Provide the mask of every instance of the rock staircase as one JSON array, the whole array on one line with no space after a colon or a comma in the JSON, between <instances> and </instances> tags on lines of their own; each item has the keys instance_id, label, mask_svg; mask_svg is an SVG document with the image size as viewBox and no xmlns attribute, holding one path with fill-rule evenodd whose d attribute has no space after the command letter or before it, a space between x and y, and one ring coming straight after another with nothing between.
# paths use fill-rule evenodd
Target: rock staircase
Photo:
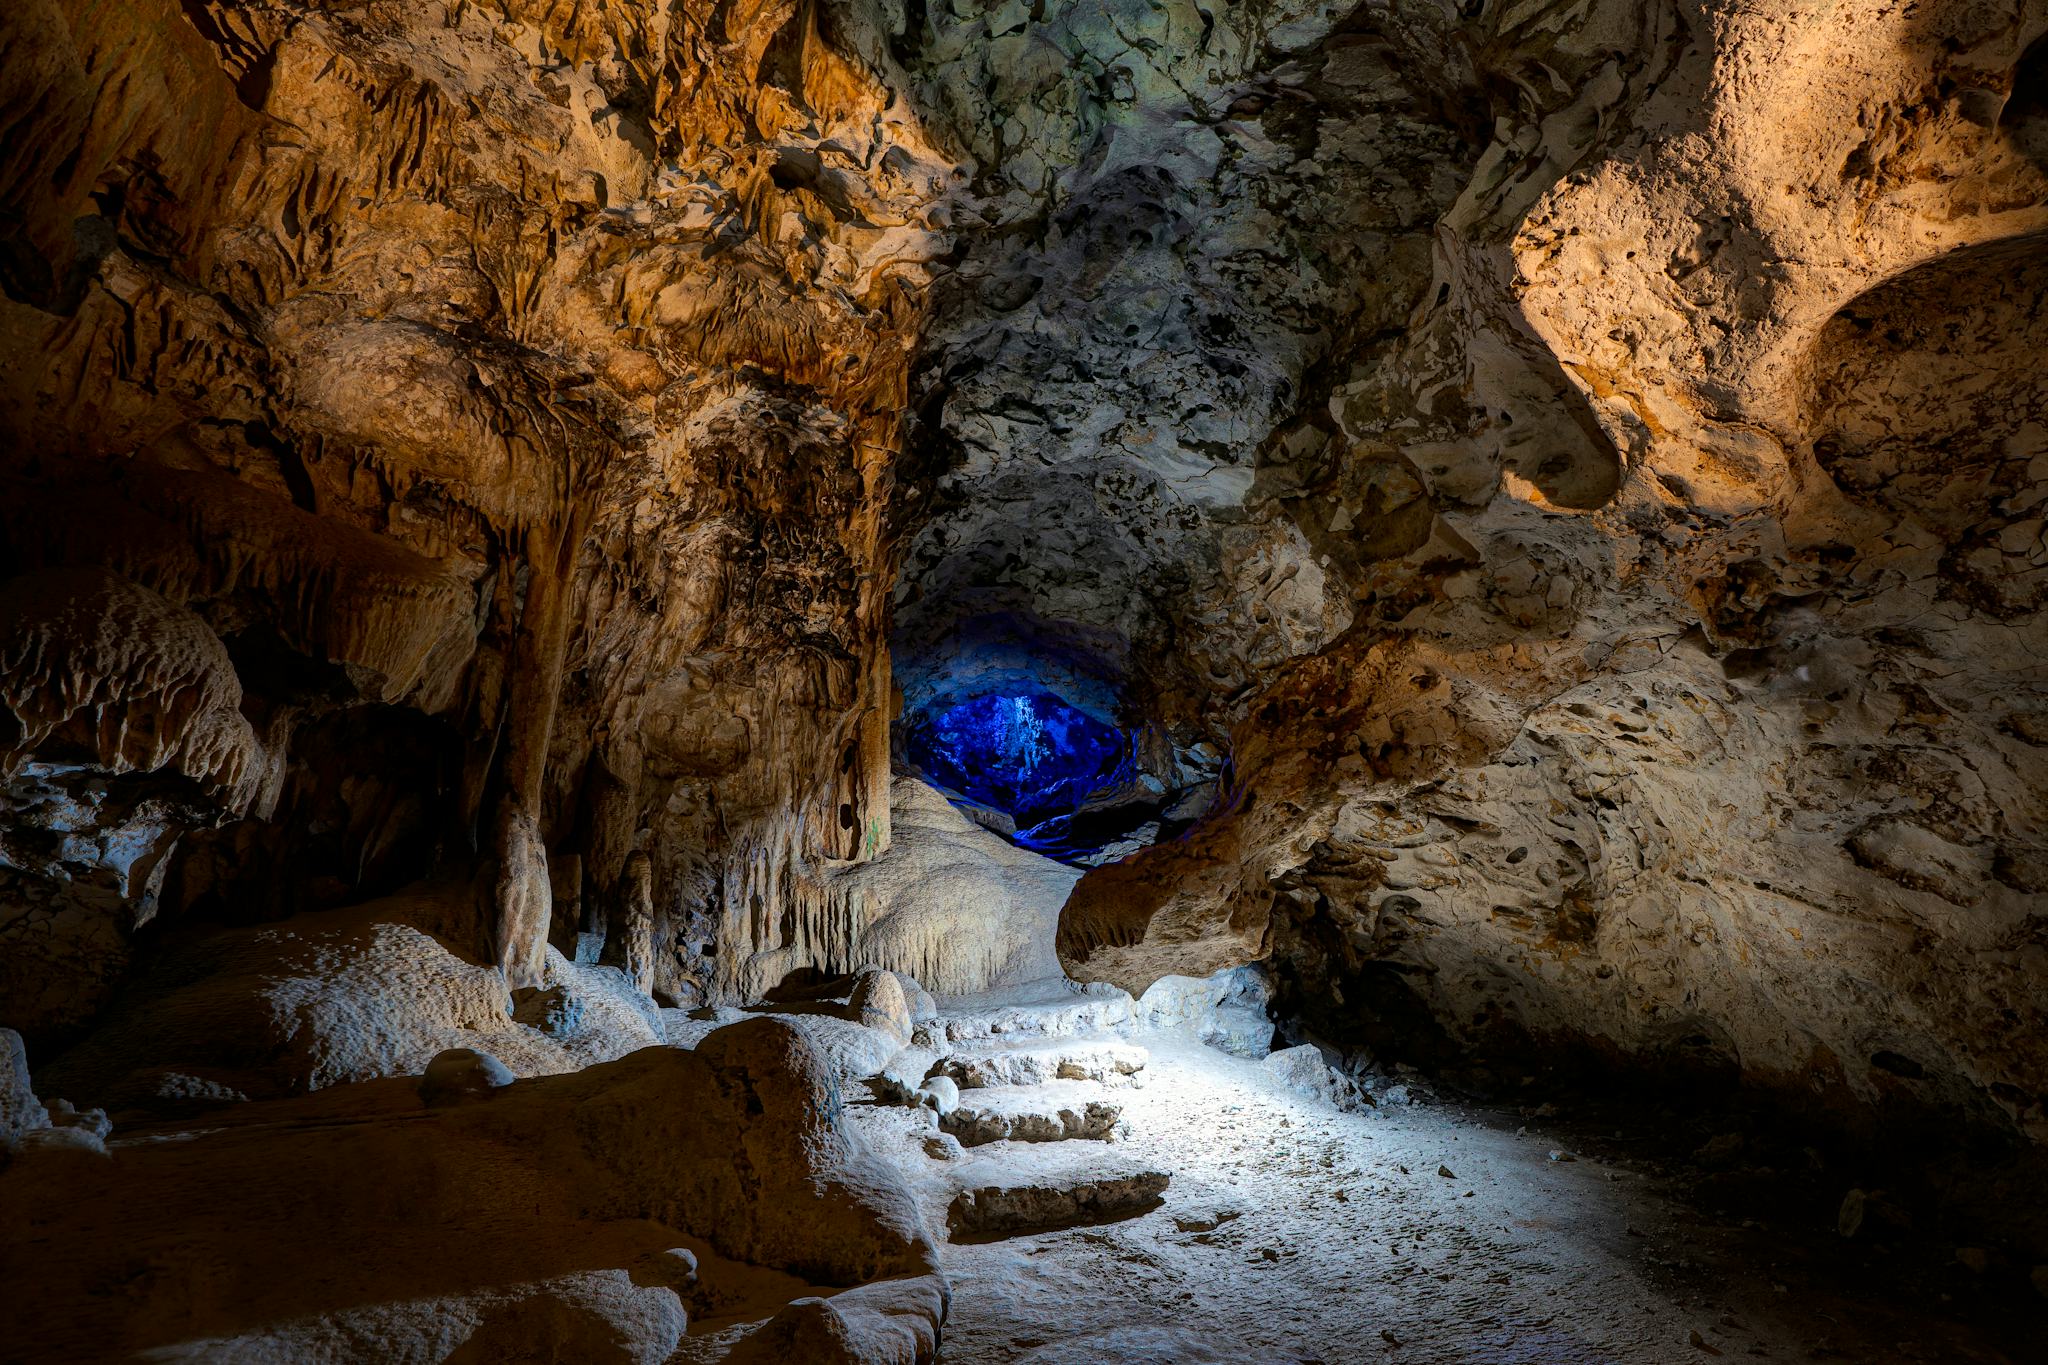
<instances>
[{"instance_id":1,"label":"rock staircase","mask_svg":"<svg viewBox=\"0 0 2048 1365\"><path fill-rule=\"evenodd\" d=\"M876 1088L901 1102L922 1103L936 1112L939 1134L926 1142L925 1151L946 1164L934 1171L954 1240L986 1240L1122 1218L1157 1206L1171 1178L1167 1172L1147 1169L1116 1148L1129 1133L1116 1092L1144 1084L1149 1051L1122 1035L1136 1022L1132 1000L1121 992L1079 989L1059 981L1007 998L980 998L948 1002L949 1008L916 1026L912 1045L891 1062Z\"/></svg>"}]
</instances>

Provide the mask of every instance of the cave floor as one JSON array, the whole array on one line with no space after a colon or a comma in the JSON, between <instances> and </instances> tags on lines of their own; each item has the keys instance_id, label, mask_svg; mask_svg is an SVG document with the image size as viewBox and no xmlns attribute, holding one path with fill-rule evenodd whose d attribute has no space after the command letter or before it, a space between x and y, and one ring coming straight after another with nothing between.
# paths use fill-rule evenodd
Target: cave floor
<instances>
[{"instance_id":1,"label":"cave floor","mask_svg":"<svg viewBox=\"0 0 2048 1365\"><path fill-rule=\"evenodd\" d=\"M1122 1221L946 1247L945 1266L954 1291L941 1360L957 1365L1003 1362L1405 1362L1656 1363L1729 1357L1787 1360L2019 1362L2042 1358L2027 1336L2034 1305L1973 1290L1965 1270L1924 1260L1878 1265L1804 1210L1776 1225L1708 1210L1696 1187L1654 1161L1581 1154L1552 1126L1506 1111L1431 1102L1346 1113L1282 1087L1266 1069L1176 1034L1139 1034L1152 1056L1140 1086L1093 1086L1122 1108L1128 1132L1115 1142L996 1143L969 1149L970 1161L1053 1183L1093 1164L1170 1172L1162 1205ZM908 1110L855 1106L856 1122L905 1170L941 1229L960 1165L927 1158Z\"/></svg>"}]
</instances>

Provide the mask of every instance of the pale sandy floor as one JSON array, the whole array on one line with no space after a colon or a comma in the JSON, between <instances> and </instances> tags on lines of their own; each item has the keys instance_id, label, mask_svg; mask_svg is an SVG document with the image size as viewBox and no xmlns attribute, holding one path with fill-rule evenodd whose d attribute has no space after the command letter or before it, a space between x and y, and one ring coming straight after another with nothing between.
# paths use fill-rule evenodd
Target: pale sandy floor
<instances>
[{"instance_id":1,"label":"pale sandy floor","mask_svg":"<svg viewBox=\"0 0 2048 1365\"><path fill-rule=\"evenodd\" d=\"M1811 1255L1762 1229L1718 1222L1680 1203L1671 1181L1593 1159L1551 1160L1561 1141L1536 1129L1516 1136L1516 1119L1430 1104L1347 1115L1279 1088L1258 1065L1207 1048L1182 1035L1138 1035L1153 1054L1143 1088L1105 1088L1104 1096L1122 1103L1131 1136L1119 1143L992 1144L969 1153L1025 1172L1113 1162L1169 1171L1173 1180L1159 1209L1119 1222L946 1249L954 1296L941 1359L954 1365L1006 1362L1437 1362L1652 1365L1726 1357L1880 1362L2048 1360L2048 1350L2014 1353L2012 1324L1972 1325L1966 1307L1907 1306L1877 1287L1860 1303L1822 1292L1798 1269ZM945 1164L923 1155L907 1112L855 1108L856 1120L927 1194L934 1230L944 1230Z\"/></svg>"}]
</instances>

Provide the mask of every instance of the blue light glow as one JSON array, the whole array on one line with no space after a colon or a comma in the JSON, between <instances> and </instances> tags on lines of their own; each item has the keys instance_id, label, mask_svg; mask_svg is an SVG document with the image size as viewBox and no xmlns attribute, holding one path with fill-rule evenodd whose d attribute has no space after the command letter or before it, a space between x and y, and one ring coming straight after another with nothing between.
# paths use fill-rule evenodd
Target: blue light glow
<instances>
[{"instance_id":1,"label":"blue light glow","mask_svg":"<svg viewBox=\"0 0 2048 1365\"><path fill-rule=\"evenodd\" d=\"M958 701L915 725L907 737L909 756L938 782L979 803L1011 814L1021 832L1056 815L1071 813L1091 792L1120 780L1130 761L1129 746L1123 733L1050 694L1041 692L1024 695L985 694Z\"/></svg>"}]
</instances>

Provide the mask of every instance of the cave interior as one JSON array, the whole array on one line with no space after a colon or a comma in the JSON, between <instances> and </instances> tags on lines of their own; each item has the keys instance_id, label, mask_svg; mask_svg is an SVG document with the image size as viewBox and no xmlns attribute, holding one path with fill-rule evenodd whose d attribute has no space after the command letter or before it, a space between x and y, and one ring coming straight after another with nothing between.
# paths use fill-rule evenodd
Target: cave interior
<instances>
[{"instance_id":1,"label":"cave interior","mask_svg":"<svg viewBox=\"0 0 2048 1365\"><path fill-rule=\"evenodd\" d=\"M1095 1365L1362 1362L1636 1365L1741 1358L2028 1365L2048 1332L2048 0L1032 0L14 0L0 12L0 1279L0 1359Z\"/></svg>"}]
</instances>

